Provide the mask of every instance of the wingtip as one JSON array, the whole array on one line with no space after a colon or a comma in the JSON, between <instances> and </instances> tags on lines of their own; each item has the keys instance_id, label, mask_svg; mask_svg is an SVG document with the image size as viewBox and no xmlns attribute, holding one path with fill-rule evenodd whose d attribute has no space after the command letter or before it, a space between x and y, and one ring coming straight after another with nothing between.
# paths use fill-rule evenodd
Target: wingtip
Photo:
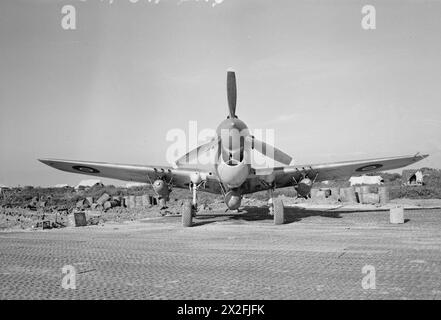
<instances>
[{"instance_id":1,"label":"wingtip","mask_svg":"<svg viewBox=\"0 0 441 320\"><path fill-rule=\"evenodd\" d=\"M430 156L428 155L430 154L422 154L418 153L414 155L415 161L419 161L424 159Z\"/></svg>"},{"instance_id":2,"label":"wingtip","mask_svg":"<svg viewBox=\"0 0 441 320\"><path fill-rule=\"evenodd\" d=\"M426 158L430 155L428 154L423 154L417 153L415 156L422 158Z\"/></svg>"},{"instance_id":3,"label":"wingtip","mask_svg":"<svg viewBox=\"0 0 441 320\"><path fill-rule=\"evenodd\" d=\"M36 159L40 162L46 165L52 166L51 165L51 161L52 163L53 159L47 158L38 158L40 159Z\"/></svg>"}]
</instances>

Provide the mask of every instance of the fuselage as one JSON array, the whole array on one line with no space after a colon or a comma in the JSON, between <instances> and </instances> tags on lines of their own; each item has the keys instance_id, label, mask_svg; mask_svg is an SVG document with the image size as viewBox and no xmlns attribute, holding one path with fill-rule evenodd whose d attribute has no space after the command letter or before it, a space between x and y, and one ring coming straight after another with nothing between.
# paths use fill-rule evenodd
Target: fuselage
<instances>
[{"instance_id":1,"label":"fuselage","mask_svg":"<svg viewBox=\"0 0 441 320\"><path fill-rule=\"evenodd\" d=\"M245 123L237 118L231 118L229 117L220 123L215 134L220 138L216 164L216 171L220 181L229 189L239 188L246 180L251 170L251 144L248 142L249 130Z\"/></svg>"}]
</instances>

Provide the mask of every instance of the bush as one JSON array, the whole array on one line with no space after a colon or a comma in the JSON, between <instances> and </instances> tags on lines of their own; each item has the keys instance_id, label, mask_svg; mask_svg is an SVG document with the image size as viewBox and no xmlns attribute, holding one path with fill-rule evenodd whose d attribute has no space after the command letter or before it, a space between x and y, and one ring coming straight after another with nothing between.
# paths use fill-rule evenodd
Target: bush
<instances>
[{"instance_id":1,"label":"bush","mask_svg":"<svg viewBox=\"0 0 441 320\"><path fill-rule=\"evenodd\" d=\"M441 199L441 188L437 187L429 186L399 186L391 187L390 192L390 198L393 199L399 198L418 199L432 199L434 198Z\"/></svg>"}]
</instances>

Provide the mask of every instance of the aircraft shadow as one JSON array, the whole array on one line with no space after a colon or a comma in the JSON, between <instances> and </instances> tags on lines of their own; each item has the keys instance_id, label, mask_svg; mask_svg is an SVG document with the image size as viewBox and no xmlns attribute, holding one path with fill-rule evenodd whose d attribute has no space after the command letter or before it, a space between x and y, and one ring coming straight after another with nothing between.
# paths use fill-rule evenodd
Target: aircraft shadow
<instances>
[{"instance_id":1,"label":"aircraft shadow","mask_svg":"<svg viewBox=\"0 0 441 320\"><path fill-rule=\"evenodd\" d=\"M259 221L266 220L271 221L275 218L269 214L269 208L266 206L261 207L253 206L246 206L241 209L239 213L229 214L228 213L222 214L210 214L198 215L194 222L194 226L198 226L212 223L220 221ZM354 211L340 211L336 212L319 210L315 210L297 207L285 207L285 224L301 221L303 219L309 217L318 216L330 218L342 218L341 214L353 212Z\"/></svg>"},{"instance_id":2,"label":"aircraft shadow","mask_svg":"<svg viewBox=\"0 0 441 320\"><path fill-rule=\"evenodd\" d=\"M319 216L331 218L341 218L340 212L332 212L316 210L307 209L298 207L285 207L285 224L287 224L300 221L305 218L315 216ZM233 220L242 219L247 221L270 220L272 221L274 218L271 214L270 216L268 207L260 207L251 206L247 207L243 207L245 212L241 215L232 217Z\"/></svg>"},{"instance_id":3,"label":"aircraft shadow","mask_svg":"<svg viewBox=\"0 0 441 320\"><path fill-rule=\"evenodd\" d=\"M226 221L262 221L266 220L271 221L273 220L273 216L269 214L269 210L268 206L256 207L258 206L246 206L241 209L239 213L228 213L228 211L224 213L205 213L202 215L197 215L193 224L195 226L199 226L221 221L221 222ZM343 210L335 211L317 210L298 207L285 207L285 224L288 224L300 221L305 218L312 217L319 217L334 218L338 219L342 218L342 214L358 212L372 212L372 210ZM404 219L404 223L408 223L411 219Z\"/></svg>"}]
</instances>

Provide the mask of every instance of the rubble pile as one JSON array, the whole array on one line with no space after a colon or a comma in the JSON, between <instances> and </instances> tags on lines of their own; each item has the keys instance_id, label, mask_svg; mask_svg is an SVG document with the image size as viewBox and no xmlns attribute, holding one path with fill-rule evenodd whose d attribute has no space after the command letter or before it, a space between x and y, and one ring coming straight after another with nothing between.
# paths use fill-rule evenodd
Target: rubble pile
<instances>
[{"instance_id":1,"label":"rubble pile","mask_svg":"<svg viewBox=\"0 0 441 320\"><path fill-rule=\"evenodd\" d=\"M329 204L341 202L345 203L376 204L386 204L390 201L389 188L384 186L361 185L361 186L342 188L329 188L311 189L311 196L310 201L320 204Z\"/></svg>"},{"instance_id":2,"label":"rubble pile","mask_svg":"<svg viewBox=\"0 0 441 320\"><path fill-rule=\"evenodd\" d=\"M71 204L60 204L53 200L51 195L44 195L34 196L23 204L19 206L5 203L0 206L0 229L12 229L16 228L27 229L31 228L42 229L47 229L71 226L76 226L95 225L109 221L126 221L165 216L175 215L179 215L184 201L183 199L172 199L166 202L162 199L147 193L139 195L116 195L112 196L106 192L95 198L91 196L85 195L82 199L71 202Z\"/></svg>"},{"instance_id":3,"label":"rubble pile","mask_svg":"<svg viewBox=\"0 0 441 320\"><path fill-rule=\"evenodd\" d=\"M95 202L93 197L87 197L78 201L75 207L78 210L83 210L88 209L100 211L106 211L110 209L115 207L128 208L143 208L152 206L160 204L162 202L157 197L147 194L136 196L132 195L126 196L115 196L111 197L108 193L103 193Z\"/></svg>"}]
</instances>

